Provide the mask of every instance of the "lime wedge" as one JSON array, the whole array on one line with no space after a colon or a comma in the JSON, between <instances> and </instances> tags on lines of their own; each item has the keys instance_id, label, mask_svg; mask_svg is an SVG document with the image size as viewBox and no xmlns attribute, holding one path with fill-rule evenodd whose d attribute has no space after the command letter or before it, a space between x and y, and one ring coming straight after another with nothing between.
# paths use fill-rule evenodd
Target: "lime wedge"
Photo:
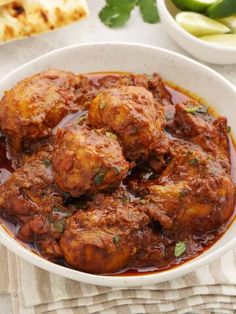
<instances>
[{"instance_id":1,"label":"lime wedge","mask_svg":"<svg viewBox=\"0 0 236 314\"><path fill-rule=\"evenodd\" d=\"M228 47L235 47L236 49L236 34L223 34L218 35L214 35L201 37L199 38L201 39L208 42L216 44L221 46Z\"/></svg>"},{"instance_id":2,"label":"lime wedge","mask_svg":"<svg viewBox=\"0 0 236 314\"><path fill-rule=\"evenodd\" d=\"M230 28L232 33L236 33L236 15L234 15L229 17L217 20L219 21L219 22L224 24Z\"/></svg>"},{"instance_id":3,"label":"lime wedge","mask_svg":"<svg viewBox=\"0 0 236 314\"><path fill-rule=\"evenodd\" d=\"M218 1L207 9L207 15L212 18L217 19L218 19L230 16L236 14L236 1L234 0L218 0Z\"/></svg>"},{"instance_id":4,"label":"lime wedge","mask_svg":"<svg viewBox=\"0 0 236 314\"><path fill-rule=\"evenodd\" d=\"M204 36L216 34L222 34L230 32L230 30L227 26L205 16L201 14L192 12L181 12L176 15L176 20L179 25L182 26L185 30L193 35L198 36Z\"/></svg>"},{"instance_id":5,"label":"lime wedge","mask_svg":"<svg viewBox=\"0 0 236 314\"><path fill-rule=\"evenodd\" d=\"M206 10L210 5L214 4L214 3L219 0L172 0L172 1L179 9L187 11L202 12Z\"/></svg>"}]
</instances>

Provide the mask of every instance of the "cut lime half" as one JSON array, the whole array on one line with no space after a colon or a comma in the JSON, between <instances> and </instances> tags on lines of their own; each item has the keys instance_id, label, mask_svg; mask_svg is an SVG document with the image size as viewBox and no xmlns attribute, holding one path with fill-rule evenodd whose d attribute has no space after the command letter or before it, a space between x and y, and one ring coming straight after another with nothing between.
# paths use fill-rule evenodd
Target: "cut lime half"
<instances>
[{"instance_id":1,"label":"cut lime half","mask_svg":"<svg viewBox=\"0 0 236 314\"><path fill-rule=\"evenodd\" d=\"M219 45L225 47L232 47L236 48L236 34L222 34L218 35L214 35L201 37L199 38L205 41Z\"/></svg>"},{"instance_id":2,"label":"cut lime half","mask_svg":"<svg viewBox=\"0 0 236 314\"><path fill-rule=\"evenodd\" d=\"M211 18L218 19L230 16L236 14L236 0L218 0L218 1L207 9L207 15Z\"/></svg>"},{"instance_id":3,"label":"cut lime half","mask_svg":"<svg viewBox=\"0 0 236 314\"><path fill-rule=\"evenodd\" d=\"M172 1L179 9L187 11L202 12L204 11L210 6L218 1L219 0L172 0Z\"/></svg>"},{"instance_id":4,"label":"cut lime half","mask_svg":"<svg viewBox=\"0 0 236 314\"><path fill-rule=\"evenodd\" d=\"M192 12L181 12L176 15L176 19L177 23L181 26L188 32L195 36L204 36L216 34L222 34L230 32L230 30L227 26L205 16L201 14Z\"/></svg>"},{"instance_id":5,"label":"cut lime half","mask_svg":"<svg viewBox=\"0 0 236 314\"><path fill-rule=\"evenodd\" d=\"M234 15L229 17L217 20L219 21L219 22L224 24L230 28L232 33L236 33L236 15Z\"/></svg>"}]
</instances>

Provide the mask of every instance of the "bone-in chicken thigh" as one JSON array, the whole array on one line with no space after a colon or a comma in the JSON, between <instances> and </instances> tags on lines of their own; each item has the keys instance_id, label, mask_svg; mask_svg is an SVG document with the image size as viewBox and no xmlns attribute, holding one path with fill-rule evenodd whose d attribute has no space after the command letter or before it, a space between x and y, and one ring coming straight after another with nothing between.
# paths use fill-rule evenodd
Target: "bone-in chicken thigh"
<instances>
[{"instance_id":1,"label":"bone-in chicken thigh","mask_svg":"<svg viewBox=\"0 0 236 314\"><path fill-rule=\"evenodd\" d=\"M100 194L96 196L94 201L89 204L86 211L79 211L67 220L65 231L60 242L63 253L68 264L78 269L92 273L109 273L118 271L126 266L130 261L138 252L141 248L145 246L145 233L148 232L147 227L149 220L148 216L140 211L128 201L124 201L115 195L109 196L104 196Z\"/></svg>"},{"instance_id":2,"label":"bone-in chicken thigh","mask_svg":"<svg viewBox=\"0 0 236 314\"><path fill-rule=\"evenodd\" d=\"M129 164L125 159L121 148L116 138L114 138L112 134L103 130L95 130L88 127L77 124L66 129L58 131L53 155L53 168L56 182L63 191L67 192L72 196L80 196L86 193L94 193L114 187L116 187L120 184L121 180L125 178L129 169Z\"/></svg>"},{"instance_id":3,"label":"bone-in chicken thigh","mask_svg":"<svg viewBox=\"0 0 236 314\"><path fill-rule=\"evenodd\" d=\"M23 240L30 243L36 243L41 254L52 260L61 257L61 251L57 242L63 229L61 226L63 218L71 215L69 211L63 205L63 194L59 191L55 184L54 178L51 169L51 152L40 152L27 159L26 163L16 170L5 183L0 186L0 202L1 214L11 220L19 224L19 232L18 236Z\"/></svg>"},{"instance_id":4,"label":"bone-in chicken thigh","mask_svg":"<svg viewBox=\"0 0 236 314\"><path fill-rule=\"evenodd\" d=\"M165 121L162 109L160 106L156 107L152 94L146 89L142 87L138 87L130 86L105 90L98 94L98 95L92 102L89 111L89 121L92 126L96 128L104 128L112 132L117 135L124 150L125 155L130 161L145 160L151 156L159 156L168 152L168 140L163 131Z\"/></svg>"},{"instance_id":5,"label":"bone-in chicken thigh","mask_svg":"<svg viewBox=\"0 0 236 314\"><path fill-rule=\"evenodd\" d=\"M79 108L77 101L77 88L81 79L72 73L53 69L36 74L21 81L12 88L6 92L0 103L0 128L7 136L10 144L12 153L16 154L20 152L24 144L29 144L34 141L49 137L53 128L60 122L60 120L70 112L76 112Z\"/></svg>"}]
</instances>

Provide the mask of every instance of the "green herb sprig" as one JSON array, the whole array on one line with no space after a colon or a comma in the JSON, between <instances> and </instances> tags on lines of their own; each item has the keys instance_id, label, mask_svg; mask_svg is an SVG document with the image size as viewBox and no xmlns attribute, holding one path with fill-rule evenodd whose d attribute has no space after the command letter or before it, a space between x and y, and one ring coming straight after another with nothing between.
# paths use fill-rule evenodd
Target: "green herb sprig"
<instances>
[{"instance_id":1,"label":"green herb sprig","mask_svg":"<svg viewBox=\"0 0 236 314\"><path fill-rule=\"evenodd\" d=\"M115 235L117 236L113 237L113 242L116 246L117 245L120 243L120 236L119 235Z\"/></svg>"},{"instance_id":2,"label":"green herb sprig","mask_svg":"<svg viewBox=\"0 0 236 314\"><path fill-rule=\"evenodd\" d=\"M199 164L199 160L196 158L192 158L194 159L189 160L189 165L192 166L197 166Z\"/></svg>"},{"instance_id":3,"label":"green herb sprig","mask_svg":"<svg viewBox=\"0 0 236 314\"><path fill-rule=\"evenodd\" d=\"M64 231L65 225L65 220L63 219L59 220L58 220L54 222L54 227L55 231L58 231L56 232L62 233Z\"/></svg>"},{"instance_id":4,"label":"green herb sprig","mask_svg":"<svg viewBox=\"0 0 236 314\"><path fill-rule=\"evenodd\" d=\"M207 112L207 108L204 106L194 106L196 107L185 108L185 111L188 113L195 114L199 113L203 113L206 114Z\"/></svg>"},{"instance_id":5,"label":"green herb sprig","mask_svg":"<svg viewBox=\"0 0 236 314\"><path fill-rule=\"evenodd\" d=\"M98 185L102 184L105 177L107 173L107 170L105 169L99 169L99 170L96 174L94 178L94 182L97 186Z\"/></svg>"},{"instance_id":6,"label":"green herb sprig","mask_svg":"<svg viewBox=\"0 0 236 314\"><path fill-rule=\"evenodd\" d=\"M160 20L156 3L156 0L106 0L106 5L102 9L99 14L100 20L107 26L111 28L115 28L123 26L129 19L134 8L138 5L142 17L144 22L153 24L158 22Z\"/></svg>"},{"instance_id":7,"label":"green herb sprig","mask_svg":"<svg viewBox=\"0 0 236 314\"><path fill-rule=\"evenodd\" d=\"M180 241L176 243L174 253L175 257L180 257L186 250L187 249L186 246L185 242L182 242Z\"/></svg>"},{"instance_id":8,"label":"green herb sprig","mask_svg":"<svg viewBox=\"0 0 236 314\"><path fill-rule=\"evenodd\" d=\"M51 160L47 159L44 159L42 162L46 168L50 167L51 165Z\"/></svg>"}]
</instances>

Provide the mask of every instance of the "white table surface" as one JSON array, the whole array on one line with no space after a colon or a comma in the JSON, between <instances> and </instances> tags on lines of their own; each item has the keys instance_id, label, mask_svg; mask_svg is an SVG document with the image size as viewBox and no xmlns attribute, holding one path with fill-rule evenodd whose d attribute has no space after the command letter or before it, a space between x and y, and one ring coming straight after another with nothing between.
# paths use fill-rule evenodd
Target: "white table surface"
<instances>
[{"instance_id":1,"label":"white table surface","mask_svg":"<svg viewBox=\"0 0 236 314\"><path fill-rule=\"evenodd\" d=\"M0 79L2 78L12 70L21 65L52 50L75 44L92 42L117 41L132 42L148 44L165 48L188 55L172 41L161 24L150 25L143 23L137 9L132 13L132 17L125 27L119 29L113 30L106 27L101 23L98 17L98 13L104 4L105 0L88 0L90 8L90 17L84 21L50 33L27 39L10 43L0 46ZM222 66L217 66L209 65L223 75L236 85L236 65ZM0 314L10 314L10 299L6 296L0 296Z\"/></svg>"}]
</instances>

